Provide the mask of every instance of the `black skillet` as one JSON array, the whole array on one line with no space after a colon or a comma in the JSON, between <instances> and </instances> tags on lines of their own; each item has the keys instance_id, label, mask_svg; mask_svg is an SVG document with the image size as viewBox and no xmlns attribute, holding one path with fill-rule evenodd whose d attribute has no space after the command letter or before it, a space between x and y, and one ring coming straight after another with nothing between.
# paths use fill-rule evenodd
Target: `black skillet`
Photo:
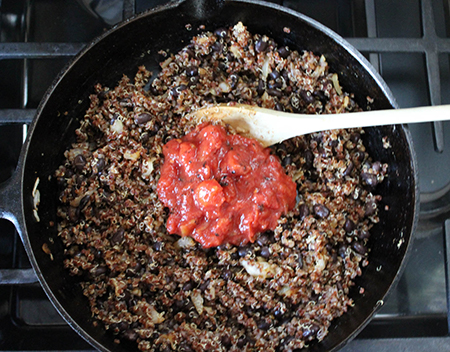
<instances>
[{"instance_id":1,"label":"black skillet","mask_svg":"<svg viewBox=\"0 0 450 352\"><path fill-rule=\"evenodd\" d=\"M160 57L157 53L160 48L174 53L184 47L202 24L209 30L232 25L241 20L254 33L266 34L280 43L300 51L306 49L325 56L333 71L338 73L344 90L356 93L356 100L363 108L367 107L367 95L373 99L372 109L397 108L396 102L387 86L362 55L332 31L303 15L272 4L257 1L197 0L174 1L126 21L93 41L65 68L45 95L30 126L27 140L23 147L18 167L13 177L0 187L0 217L10 219L18 230L30 260L43 288L56 308L72 328L96 348L103 351L128 351L136 349L134 345L114 344L114 337L105 331L102 326L94 326L88 304L76 282L62 267L62 245L56 235L56 228L48 223L56 222L57 188L53 173L63 159L63 153L74 140L74 131L89 104L88 97L97 82L113 87L124 73L133 77L138 65L145 64L149 69L157 70ZM389 163L389 176L376 191L384 197L380 207L380 221L373 230L370 242L370 263L362 272L350 294L356 304L348 313L333 322L328 335L322 342L310 344L309 351L326 351L338 349L344 345L364 327L383 302L388 291L398 277L403 266L417 220L418 206L416 163L409 133L402 125L377 128L369 128L364 138L370 153L375 159ZM39 223L33 215L32 189L38 177L41 202L38 208ZM53 255L53 261L41 248L46 242ZM387 137L390 147L383 147L382 137ZM364 295L358 292L360 287L364 287Z\"/></svg>"}]
</instances>

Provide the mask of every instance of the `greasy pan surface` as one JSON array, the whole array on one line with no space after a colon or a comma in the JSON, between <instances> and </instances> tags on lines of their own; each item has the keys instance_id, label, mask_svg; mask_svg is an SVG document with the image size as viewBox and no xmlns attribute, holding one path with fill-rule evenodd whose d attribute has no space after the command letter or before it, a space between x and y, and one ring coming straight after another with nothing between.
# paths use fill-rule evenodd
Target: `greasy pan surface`
<instances>
[{"instance_id":1,"label":"greasy pan surface","mask_svg":"<svg viewBox=\"0 0 450 352\"><path fill-rule=\"evenodd\" d=\"M31 261L45 290L57 308L73 328L97 348L106 351L128 351L134 348L125 344L115 345L113 337L100 326L94 327L87 302L76 282L63 268L63 247L56 237L56 228L48 226L50 221L56 222L57 192L56 182L51 176L63 160L63 153L74 140L74 131L89 104L88 97L96 83L113 87L124 73L133 78L138 65L144 64L149 70L156 70L161 59L156 51L163 49L175 53L184 46L202 24L209 30L242 22L254 33L267 34L278 42L296 50L306 49L326 56L332 71L339 73L341 83L346 91L355 92L357 102L365 109L367 95L374 99L373 109L395 108L395 102L391 94L379 77L368 71L364 59L334 34L308 18L273 5L252 1L188 1L176 2L166 7L141 15L110 31L77 56L51 87L40 106L30 131L23 155L22 184L23 218L18 221L27 229L22 229L22 236ZM334 322L327 337L319 344L310 344L309 351L326 351L338 348L363 327L381 302L403 264L412 232L416 222L417 200L415 161L408 132L401 125L367 129L365 143L374 159L389 163L389 177L376 189L384 198L379 207L380 223L372 230L370 263L363 271L350 295L355 300L355 307ZM36 177L40 178L41 203L39 207L40 222L36 222L32 214L32 191ZM42 243L48 243L54 259L42 251ZM382 139L386 135L392 148L383 148ZM365 294L358 294L359 287L364 287ZM284 26L290 28L290 34L283 31ZM193 30L187 30L185 24L191 24Z\"/></svg>"}]
</instances>

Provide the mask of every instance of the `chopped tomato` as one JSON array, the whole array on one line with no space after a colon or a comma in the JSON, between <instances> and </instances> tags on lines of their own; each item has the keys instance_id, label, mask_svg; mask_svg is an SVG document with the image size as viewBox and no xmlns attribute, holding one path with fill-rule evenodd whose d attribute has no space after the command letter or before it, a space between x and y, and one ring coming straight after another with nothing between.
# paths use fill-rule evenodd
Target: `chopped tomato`
<instances>
[{"instance_id":1,"label":"chopped tomato","mask_svg":"<svg viewBox=\"0 0 450 352\"><path fill-rule=\"evenodd\" d=\"M169 141L163 148L165 160L161 170L161 177L157 187L160 200L171 210L166 226L169 233L192 237L206 247L213 247L226 243L237 245L254 242L258 233L275 229L280 216L294 207L296 195L296 186L294 181L286 175L277 157L271 154L268 148L264 148L255 140L237 135L228 135L223 127L207 124L202 124L181 139Z\"/></svg>"}]
</instances>

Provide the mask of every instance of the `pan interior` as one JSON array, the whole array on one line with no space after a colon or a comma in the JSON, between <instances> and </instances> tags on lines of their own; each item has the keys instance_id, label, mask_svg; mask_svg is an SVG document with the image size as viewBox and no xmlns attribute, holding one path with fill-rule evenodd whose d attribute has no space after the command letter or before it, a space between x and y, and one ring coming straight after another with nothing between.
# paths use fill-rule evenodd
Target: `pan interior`
<instances>
[{"instance_id":1,"label":"pan interior","mask_svg":"<svg viewBox=\"0 0 450 352\"><path fill-rule=\"evenodd\" d=\"M74 140L74 132L89 105L89 97L96 82L113 88L124 73L133 78L140 64L157 73L162 58L157 51L162 50L174 53L186 45L202 24L208 30L233 25L241 20L252 33L267 34L278 42L298 51L306 49L325 56L333 71L340 75L340 81L346 91L357 93L356 101L365 109L368 95L374 99L373 109L392 108L395 104L393 99L352 53L306 18L277 7L264 6L255 2L223 2L206 10L202 1L188 1L157 11L151 11L120 26L105 35L80 56L75 59L49 90L38 110L38 115L31 127L24 167L23 197L25 220L28 233L26 246L31 260L42 281L45 290L61 313L73 328L97 348L106 351L120 351L131 350L126 344L115 345L112 335L107 334L101 326L95 328L87 302L77 284L77 279L69 276L62 266L63 246L57 238L55 226L50 226L51 222L56 223L56 210L58 198L58 188L52 174L63 161L63 153ZM412 151L408 135L401 126L370 128L364 137L370 153L377 159L389 164L389 176L377 191L383 196L380 213L380 222L374 229L371 240L370 264L358 279L351 295L355 302L355 307L334 322L327 337L320 343L311 344L309 350L314 351L330 350L342 345L350 335L362 327L383 298L394 280L404 259L413 225L416 200L416 183ZM36 178L40 179L39 188L41 195L39 210L40 222L36 222L32 214L33 207L31 194ZM54 261L41 250L44 243L48 243L53 255ZM384 136L390 142L390 147L382 146ZM366 288L363 295L358 293L360 287Z\"/></svg>"}]
</instances>

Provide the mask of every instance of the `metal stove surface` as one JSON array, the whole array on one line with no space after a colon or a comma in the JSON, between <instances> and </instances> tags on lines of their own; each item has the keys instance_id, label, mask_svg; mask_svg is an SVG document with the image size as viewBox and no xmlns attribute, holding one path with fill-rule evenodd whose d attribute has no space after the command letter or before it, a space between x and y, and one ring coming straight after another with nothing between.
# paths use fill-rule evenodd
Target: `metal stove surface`
<instances>
[{"instance_id":1,"label":"metal stove surface","mask_svg":"<svg viewBox=\"0 0 450 352\"><path fill-rule=\"evenodd\" d=\"M446 278L448 264L446 248L450 240L450 195L450 121L439 124L419 124L410 126L418 158L421 199L421 212L410 259L398 285L373 320L343 351L450 351L448 311L449 282ZM64 64L86 43L125 16L167 2L167 0L81 0L76 1L34 0L0 0L0 166L0 183L8 178L16 165L27 124L45 91ZM271 1L302 12L331 28L347 39L366 55L383 76L402 107L450 103L450 2L446 0L335 0L277 0ZM19 239L11 223L0 219L0 279L18 284L0 285L0 351L39 350L92 350L90 346L67 326L48 300L35 280L31 270L21 272L21 277L17 279L15 269L30 269L29 264Z\"/></svg>"}]
</instances>

